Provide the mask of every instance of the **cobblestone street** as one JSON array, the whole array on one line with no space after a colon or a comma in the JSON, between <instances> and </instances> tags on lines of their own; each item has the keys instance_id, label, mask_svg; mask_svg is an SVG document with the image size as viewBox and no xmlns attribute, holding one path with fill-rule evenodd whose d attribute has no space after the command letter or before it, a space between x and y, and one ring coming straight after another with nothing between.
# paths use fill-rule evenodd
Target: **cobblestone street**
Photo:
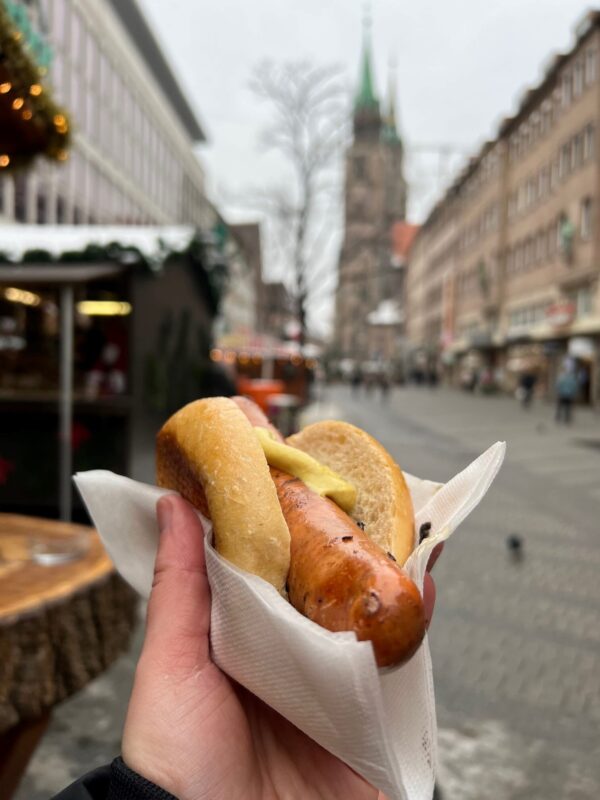
<instances>
[{"instance_id":1,"label":"cobblestone street","mask_svg":"<svg viewBox=\"0 0 600 800\"><path fill-rule=\"evenodd\" d=\"M443 800L586 800L600 796L600 746L597 733L600 720L600 606L598 504L600 497L600 420L590 411L578 411L572 428L555 428L551 407L539 404L525 412L512 399L476 397L444 390L396 389L386 401L378 395L354 397L346 387L326 390L325 403L381 440L407 472L445 482L494 441L504 438L508 443L507 460L489 495L449 543L435 570L439 601L430 633L440 725L440 784ZM139 633L131 655L120 660L107 674L55 711L52 724L32 763L16 800L44 800L84 770L110 759L118 750L119 733L140 638ZM505 540L513 533L522 538L522 558L512 557Z\"/></svg>"},{"instance_id":2,"label":"cobblestone street","mask_svg":"<svg viewBox=\"0 0 600 800\"><path fill-rule=\"evenodd\" d=\"M556 428L551 406L539 404L525 412L513 399L477 397L448 391L410 388L395 391L386 403L377 396L353 398L344 388L330 393L330 399L344 411L347 419L363 427L382 440L406 471L445 482L497 439L508 442L507 459L488 496L449 543L435 570L439 601L430 634L440 725L440 783L445 797L454 800L469 798L575 800L600 796L600 753L597 733L600 720L600 629L597 622L600 610L600 537L598 519L600 448L600 420L589 411L581 411L571 429ZM522 537L522 559L512 559L505 543L511 533Z\"/></svg>"}]
</instances>

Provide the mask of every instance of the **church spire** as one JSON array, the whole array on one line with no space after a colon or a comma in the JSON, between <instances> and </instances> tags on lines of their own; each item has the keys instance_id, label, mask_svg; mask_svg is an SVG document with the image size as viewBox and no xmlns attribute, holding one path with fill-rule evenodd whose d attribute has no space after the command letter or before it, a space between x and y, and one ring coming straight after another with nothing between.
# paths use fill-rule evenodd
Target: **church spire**
<instances>
[{"instance_id":1,"label":"church spire","mask_svg":"<svg viewBox=\"0 0 600 800\"><path fill-rule=\"evenodd\" d=\"M376 128L381 124L381 118L379 110L379 100L375 92L373 76L373 57L371 51L371 17L367 7L363 23L363 43L358 84L354 101L354 119L355 129Z\"/></svg>"},{"instance_id":2,"label":"church spire","mask_svg":"<svg viewBox=\"0 0 600 800\"><path fill-rule=\"evenodd\" d=\"M397 93L396 82L396 68L395 61L390 61L389 70L387 107L384 119L384 124L382 130L382 137L387 141L393 143L401 143L400 135L398 131L396 115L396 97Z\"/></svg>"}]
</instances>

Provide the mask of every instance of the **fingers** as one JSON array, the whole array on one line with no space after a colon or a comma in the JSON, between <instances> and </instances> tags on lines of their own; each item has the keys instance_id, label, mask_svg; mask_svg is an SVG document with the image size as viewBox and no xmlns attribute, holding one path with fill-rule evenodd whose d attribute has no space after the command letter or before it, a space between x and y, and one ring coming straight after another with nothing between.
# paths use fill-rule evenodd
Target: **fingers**
<instances>
[{"instance_id":1,"label":"fingers","mask_svg":"<svg viewBox=\"0 0 600 800\"><path fill-rule=\"evenodd\" d=\"M142 655L145 661L150 661L170 671L201 669L208 660L209 651L208 636L210 620L210 590L206 572L203 531L201 524L193 508L179 496L169 495L158 500L157 515L160 532L159 544L155 564L154 579L147 612L146 634Z\"/></svg>"},{"instance_id":2,"label":"fingers","mask_svg":"<svg viewBox=\"0 0 600 800\"><path fill-rule=\"evenodd\" d=\"M441 543L435 546L432 551L427 565L427 571L431 572L443 550L444 544L442 541Z\"/></svg>"},{"instance_id":3,"label":"fingers","mask_svg":"<svg viewBox=\"0 0 600 800\"><path fill-rule=\"evenodd\" d=\"M434 581L429 572L426 572L424 577L423 588L423 601L425 612L426 629L430 625L434 610L436 595L436 590Z\"/></svg>"}]
</instances>

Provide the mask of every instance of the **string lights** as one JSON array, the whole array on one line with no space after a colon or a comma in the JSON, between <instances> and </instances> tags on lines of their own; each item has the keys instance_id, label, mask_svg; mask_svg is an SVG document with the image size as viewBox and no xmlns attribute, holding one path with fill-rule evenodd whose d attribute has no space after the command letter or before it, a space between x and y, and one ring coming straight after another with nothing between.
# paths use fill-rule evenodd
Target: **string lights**
<instances>
[{"instance_id":1,"label":"string lights","mask_svg":"<svg viewBox=\"0 0 600 800\"><path fill-rule=\"evenodd\" d=\"M0 155L0 170L25 167L38 153L59 161L66 161L70 135L70 125L66 113L53 102L50 91L40 83L51 60L51 48L34 26L23 4L6 3L0 0L0 126L3 136L3 151ZM35 136L25 133L24 125L35 122ZM18 15L14 9L20 10Z\"/></svg>"}]
</instances>

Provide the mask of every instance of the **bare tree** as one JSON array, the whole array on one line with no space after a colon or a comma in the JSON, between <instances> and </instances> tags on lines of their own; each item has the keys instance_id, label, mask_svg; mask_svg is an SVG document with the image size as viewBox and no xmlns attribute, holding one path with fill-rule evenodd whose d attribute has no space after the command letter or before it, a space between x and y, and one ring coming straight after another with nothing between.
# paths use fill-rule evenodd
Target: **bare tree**
<instances>
[{"instance_id":1,"label":"bare tree","mask_svg":"<svg viewBox=\"0 0 600 800\"><path fill-rule=\"evenodd\" d=\"M256 69L250 86L257 96L271 104L272 121L262 134L262 146L279 152L289 164L291 179L279 186L267 188L258 199L277 232L280 254L289 268L300 328L300 342L304 342L307 324L307 309L312 299L319 291L320 282L332 265L323 261L322 255L337 227L331 213L340 214L342 177L341 156L349 140L348 95L341 72L333 67L316 67L306 63L278 65L266 62Z\"/></svg>"}]
</instances>

